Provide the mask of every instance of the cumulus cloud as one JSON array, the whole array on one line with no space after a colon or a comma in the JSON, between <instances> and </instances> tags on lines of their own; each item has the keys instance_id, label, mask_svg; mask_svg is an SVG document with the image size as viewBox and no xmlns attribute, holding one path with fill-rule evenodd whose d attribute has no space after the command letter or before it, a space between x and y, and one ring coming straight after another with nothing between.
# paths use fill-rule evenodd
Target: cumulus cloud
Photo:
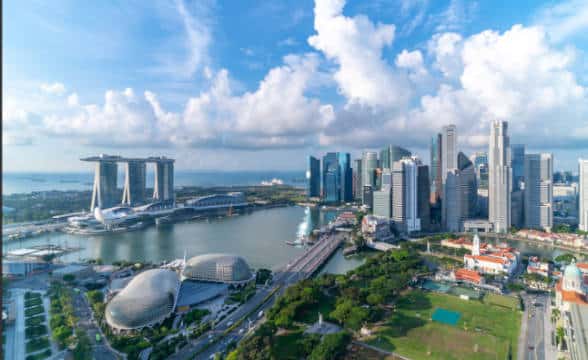
<instances>
[{"instance_id":1,"label":"cumulus cloud","mask_svg":"<svg viewBox=\"0 0 588 360\"><path fill-rule=\"evenodd\" d=\"M382 52L384 48L391 45L394 38L395 26L390 24L373 23L367 16L363 15L352 17L343 16L344 0L316 0L314 11L315 17L314 26L316 34L308 38L308 43L316 49L321 51L330 60L334 61L337 65L334 76L341 92L350 103L372 106L398 107L404 105L409 98L408 88L406 79L392 69L382 57Z\"/></svg>"},{"instance_id":2,"label":"cumulus cloud","mask_svg":"<svg viewBox=\"0 0 588 360\"><path fill-rule=\"evenodd\" d=\"M588 29L588 7L585 0L569 0L554 4L548 5L542 8L535 17L535 22L545 28L553 41L559 42L576 35L586 36Z\"/></svg>"},{"instance_id":3,"label":"cumulus cloud","mask_svg":"<svg viewBox=\"0 0 588 360\"><path fill-rule=\"evenodd\" d=\"M475 138L485 132L488 121L495 119L510 121L515 134L528 136L528 142L537 142L538 134L548 129L552 136L566 136L586 118L586 89L578 83L571 69L574 58L573 53L555 48L549 43L545 31L539 27L527 27L516 25L503 33L487 30L464 39L451 33L435 36L429 47L435 59L435 65L448 77L458 76L459 81L455 87L442 85L436 95L422 97L420 108L412 111L416 119L441 118L443 123L448 122L456 123L466 129L464 133ZM558 114L569 113L567 119L556 124L554 120L561 119Z\"/></svg>"},{"instance_id":4,"label":"cumulus cloud","mask_svg":"<svg viewBox=\"0 0 588 360\"><path fill-rule=\"evenodd\" d=\"M48 94L55 95L62 95L66 90L65 85L59 82L54 82L56 83L42 83L40 86L41 91Z\"/></svg>"},{"instance_id":5,"label":"cumulus cloud","mask_svg":"<svg viewBox=\"0 0 588 360\"><path fill-rule=\"evenodd\" d=\"M319 60L316 54L284 56L283 64L270 70L255 91L238 94L232 88L228 70L223 69L215 73L210 70L210 85L208 89L188 100L183 112L171 112L164 109L155 93L149 91L139 94L129 88L122 91L110 90L106 92L102 104L81 104L75 92L66 99L67 107L44 116L38 125L42 128L40 132L50 136L68 136L87 144L119 146L184 146L207 147L221 146L229 148L261 148L296 147L316 143L316 137L334 118L334 108L306 95L318 70ZM6 129L17 129L25 125L30 126L29 114L23 111L15 111L9 118Z\"/></svg>"}]
</instances>

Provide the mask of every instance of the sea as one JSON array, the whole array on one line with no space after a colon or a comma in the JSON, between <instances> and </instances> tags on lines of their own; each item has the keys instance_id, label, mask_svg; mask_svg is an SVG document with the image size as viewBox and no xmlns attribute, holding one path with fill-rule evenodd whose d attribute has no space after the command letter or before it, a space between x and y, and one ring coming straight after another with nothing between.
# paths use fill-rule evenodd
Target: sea
<instances>
[{"instance_id":1,"label":"sea","mask_svg":"<svg viewBox=\"0 0 588 360\"><path fill-rule=\"evenodd\" d=\"M259 185L263 181L279 180L286 184L298 187L305 187L305 171L299 171L183 171L176 170L174 179L175 187L194 186L210 187L217 186ZM2 173L2 195L6 195L56 190L61 191L71 191L92 190L94 174L89 172L85 173L46 173L25 172L21 173ZM153 187L153 174L148 172L146 186ZM124 175L121 171L118 176L119 188L124 182Z\"/></svg>"}]
</instances>

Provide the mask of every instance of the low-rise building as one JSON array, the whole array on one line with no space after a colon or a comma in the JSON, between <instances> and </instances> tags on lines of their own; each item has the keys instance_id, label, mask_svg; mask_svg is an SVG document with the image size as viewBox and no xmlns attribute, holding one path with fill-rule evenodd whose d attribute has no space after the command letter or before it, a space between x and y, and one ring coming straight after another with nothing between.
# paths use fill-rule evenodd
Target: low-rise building
<instances>
[{"instance_id":1,"label":"low-rise building","mask_svg":"<svg viewBox=\"0 0 588 360\"><path fill-rule=\"evenodd\" d=\"M464 265L466 269L475 270L483 274L494 274L492 275L503 274L509 276L513 274L517 267L519 262L519 253L515 249L508 247L502 247L490 249L482 249L480 245L480 241L477 233L474 237L471 254L464 254Z\"/></svg>"},{"instance_id":2,"label":"low-rise building","mask_svg":"<svg viewBox=\"0 0 588 360\"><path fill-rule=\"evenodd\" d=\"M390 221L389 219L372 215L367 215L363 217L361 230L364 237L368 243L379 241L388 241L392 239L392 235L390 229Z\"/></svg>"},{"instance_id":3,"label":"low-rise building","mask_svg":"<svg viewBox=\"0 0 588 360\"><path fill-rule=\"evenodd\" d=\"M533 256L529 258L527 269L527 272L531 274L533 273L541 275L546 277L550 276L551 270L551 265L547 262L540 261L538 257L534 256Z\"/></svg>"},{"instance_id":4,"label":"low-rise building","mask_svg":"<svg viewBox=\"0 0 588 360\"><path fill-rule=\"evenodd\" d=\"M454 271L453 274L455 281L460 281L473 284L475 285L479 285L484 284L484 278L479 272L472 270L462 268Z\"/></svg>"}]
</instances>

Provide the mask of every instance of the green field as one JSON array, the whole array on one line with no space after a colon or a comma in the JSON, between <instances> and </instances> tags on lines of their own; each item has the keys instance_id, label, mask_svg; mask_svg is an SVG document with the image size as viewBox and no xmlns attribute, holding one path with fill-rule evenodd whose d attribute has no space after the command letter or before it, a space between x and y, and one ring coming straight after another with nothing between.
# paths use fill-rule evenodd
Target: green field
<instances>
[{"instance_id":1,"label":"green field","mask_svg":"<svg viewBox=\"0 0 588 360\"><path fill-rule=\"evenodd\" d=\"M425 292L421 291L413 291L398 300L397 309L385 323L367 343L415 359L505 359L510 351L515 357L519 331L521 315L518 310L510 310L503 306L495 306L475 300L466 301L452 295ZM442 308L453 311L459 312L461 316L456 326L447 325L431 321L431 315L436 308ZM492 299L507 302L508 299Z\"/></svg>"}]
</instances>

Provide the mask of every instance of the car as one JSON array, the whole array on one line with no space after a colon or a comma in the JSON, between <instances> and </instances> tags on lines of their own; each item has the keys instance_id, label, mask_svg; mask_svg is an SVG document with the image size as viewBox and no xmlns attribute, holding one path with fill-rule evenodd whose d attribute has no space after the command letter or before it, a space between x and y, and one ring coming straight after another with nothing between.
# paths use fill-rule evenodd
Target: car
<instances>
[{"instance_id":1,"label":"car","mask_svg":"<svg viewBox=\"0 0 588 360\"><path fill-rule=\"evenodd\" d=\"M530 350L534 350L534 346L528 346L529 351Z\"/></svg>"},{"instance_id":2,"label":"car","mask_svg":"<svg viewBox=\"0 0 588 360\"><path fill-rule=\"evenodd\" d=\"M258 314L258 318L260 318L264 315L264 311L262 309Z\"/></svg>"},{"instance_id":3,"label":"car","mask_svg":"<svg viewBox=\"0 0 588 360\"><path fill-rule=\"evenodd\" d=\"M228 328L229 327L233 325L233 321L229 321L227 324Z\"/></svg>"},{"instance_id":4,"label":"car","mask_svg":"<svg viewBox=\"0 0 588 360\"><path fill-rule=\"evenodd\" d=\"M239 330L239 335L242 335L244 332L244 328L243 328Z\"/></svg>"}]
</instances>

